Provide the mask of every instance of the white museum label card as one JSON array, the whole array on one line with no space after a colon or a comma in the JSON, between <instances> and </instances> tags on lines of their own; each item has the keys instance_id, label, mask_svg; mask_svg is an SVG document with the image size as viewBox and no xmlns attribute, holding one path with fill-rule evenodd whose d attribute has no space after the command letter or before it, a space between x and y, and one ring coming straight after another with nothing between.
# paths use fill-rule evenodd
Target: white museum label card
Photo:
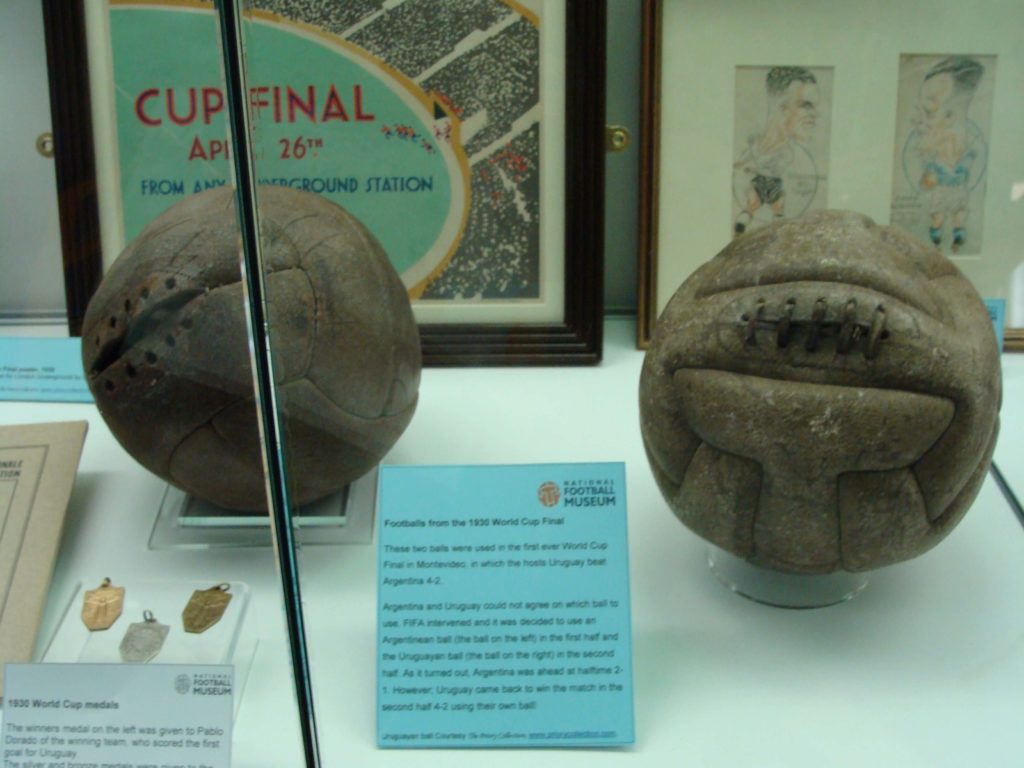
<instances>
[{"instance_id":1,"label":"white museum label card","mask_svg":"<svg viewBox=\"0 0 1024 768\"><path fill-rule=\"evenodd\" d=\"M499 466L390 466L381 468L379 502L378 669L378 744L383 747L612 746L634 742L628 558L624 464L618 463Z\"/></svg>"},{"instance_id":2,"label":"white museum label card","mask_svg":"<svg viewBox=\"0 0 1024 768\"><path fill-rule=\"evenodd\" d=\"M232 666L207 665L79 664L7 664L3 725L3 768L64 768L71 765L109 765L126 768L230 768L234 679Z\"/></svg>"}]
</instances>

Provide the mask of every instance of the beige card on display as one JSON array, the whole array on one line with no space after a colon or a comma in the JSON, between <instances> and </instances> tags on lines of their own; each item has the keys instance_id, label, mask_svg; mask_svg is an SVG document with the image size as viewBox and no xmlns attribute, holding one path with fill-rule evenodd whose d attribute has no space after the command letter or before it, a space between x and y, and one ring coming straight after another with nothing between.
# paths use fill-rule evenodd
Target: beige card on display
<instances>
[{"instance_id":1,"label":"beige card on display","mask_svg":"<svg viewBox=\"0 0 1024 768\"><path fill-rule=\"evenodd\" d=\"M86 421L0 426L0 696L2 692L3 663L30 661L59 545L62 528L88 425Z\"/></svg>"}]
</instances>

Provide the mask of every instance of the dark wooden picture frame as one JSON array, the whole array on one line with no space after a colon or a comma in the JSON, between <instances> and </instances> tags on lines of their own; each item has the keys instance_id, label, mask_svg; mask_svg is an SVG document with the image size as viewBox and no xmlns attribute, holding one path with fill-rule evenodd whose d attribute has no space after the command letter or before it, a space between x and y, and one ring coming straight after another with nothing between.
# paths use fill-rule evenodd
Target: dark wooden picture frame
<instances>
[{"instance_id":1,"label":"dark wooden picture frame","mask_svg":"<svg viewBox=\"0 0 1024 768\"><path fill-rule=\"evenodd\" d=\"M660 136L661 48L661 0L643 0L641 27L642 32L641 51L641 100L639 156L640 171L639 188L639 223L637 281L637 347L645 350L650 342L657 316L657 274Z\"/></svg>"},{"instance_id":2,"label":"dark wooden picture frame","mask_svg":"<svg viewBox=\"0 0 1024 768\"><path fill-rule=\"evenodd\" d=\"M560 322L472 323L420 324L424 364L439 366L550 365L595 364L601 360L603 293L603 231L606 11L606 0L566 0L565 83L565 165L564 316ZM77 333L89 299L102 277L102 257L99 236L99 205L96 189L85 43L85 23L81 0L44 0L55 138L69 322Z\"/></svg>"},{"instance_id":3,"label":"dark wooden picture frame","mask_svg":"<svg viewBox=\"0 0 1024 768\"><path fill-rule=\"evenodd\" d=\"M68 325L70 334L78 337L89 300L102 278L102 254L91 114L83 3L79 0L42 0L47 56L54 155L61 237Z\"/></svg>"}]
</instances>

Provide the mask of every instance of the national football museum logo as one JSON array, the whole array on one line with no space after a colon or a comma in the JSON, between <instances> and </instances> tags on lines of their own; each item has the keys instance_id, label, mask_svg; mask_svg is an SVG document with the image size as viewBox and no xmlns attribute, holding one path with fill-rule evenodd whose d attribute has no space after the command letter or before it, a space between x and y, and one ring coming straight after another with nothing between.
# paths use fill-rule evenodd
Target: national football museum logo
<instances>
[{"instance_id":1,"label":"national football museum logo","mask_svg":"<svg viewBox=\"0 0 1024 768\"><path fill-rule=\"evenodd\" d=\"M541 504L546 507L553 507L558 504L561 497L561 491L557 483L550 481L541 484L538 489L537 495Z\"/></svg>"}]
</instances>

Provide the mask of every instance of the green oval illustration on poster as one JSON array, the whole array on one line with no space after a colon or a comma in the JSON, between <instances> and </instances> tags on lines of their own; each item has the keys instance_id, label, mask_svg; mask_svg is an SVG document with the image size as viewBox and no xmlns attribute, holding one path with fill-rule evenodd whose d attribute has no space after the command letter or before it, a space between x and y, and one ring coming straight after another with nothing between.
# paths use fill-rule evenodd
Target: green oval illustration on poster
<instances>
[{"instance_id":1,"label":"green oval illustration on poster","mask_svg":"<svg viewBox=\"0 0 1024 768\"><path fill-rule=\"evenodd\" d=\"M257 134L266 156L257 168L261 183L305 184L350 210L379 238L408 289L415 288L443 263L460 237L468 195L465 162L453 139L452 123L442 106L410 82L350 44L333 42L297 27L278 22L255 24L250 48L252 104L257 108ZM321 172L310 176L295 174L306 158L310 167ZM305 83L303 90L292 86L253 86L257 83ZM310 72L318 73L318 82L310 82Z\"/></svg>"},{"instance_id":2,"label":"green oval illustration on poster","mask_svg":"<svg viewBox=\"0 0 1024 768\"><path fill-rule=\"evenodd\" d=\"M462 234L469 206L468 163L458 141L459 127L443 105L406 78L351 44L266 14L248 27L249 92L257 151L256 174L260 183L282 185L323 195L355 214L379 239L413 297L450 257ZM111 20L117 93L118 143L126 237L129 241L154 217L186 195L226 183L229 176L221 66L213 14L203 9L112 7ZM167 40L187 42L169 46Z\"/></svg>"}]
</instances>

